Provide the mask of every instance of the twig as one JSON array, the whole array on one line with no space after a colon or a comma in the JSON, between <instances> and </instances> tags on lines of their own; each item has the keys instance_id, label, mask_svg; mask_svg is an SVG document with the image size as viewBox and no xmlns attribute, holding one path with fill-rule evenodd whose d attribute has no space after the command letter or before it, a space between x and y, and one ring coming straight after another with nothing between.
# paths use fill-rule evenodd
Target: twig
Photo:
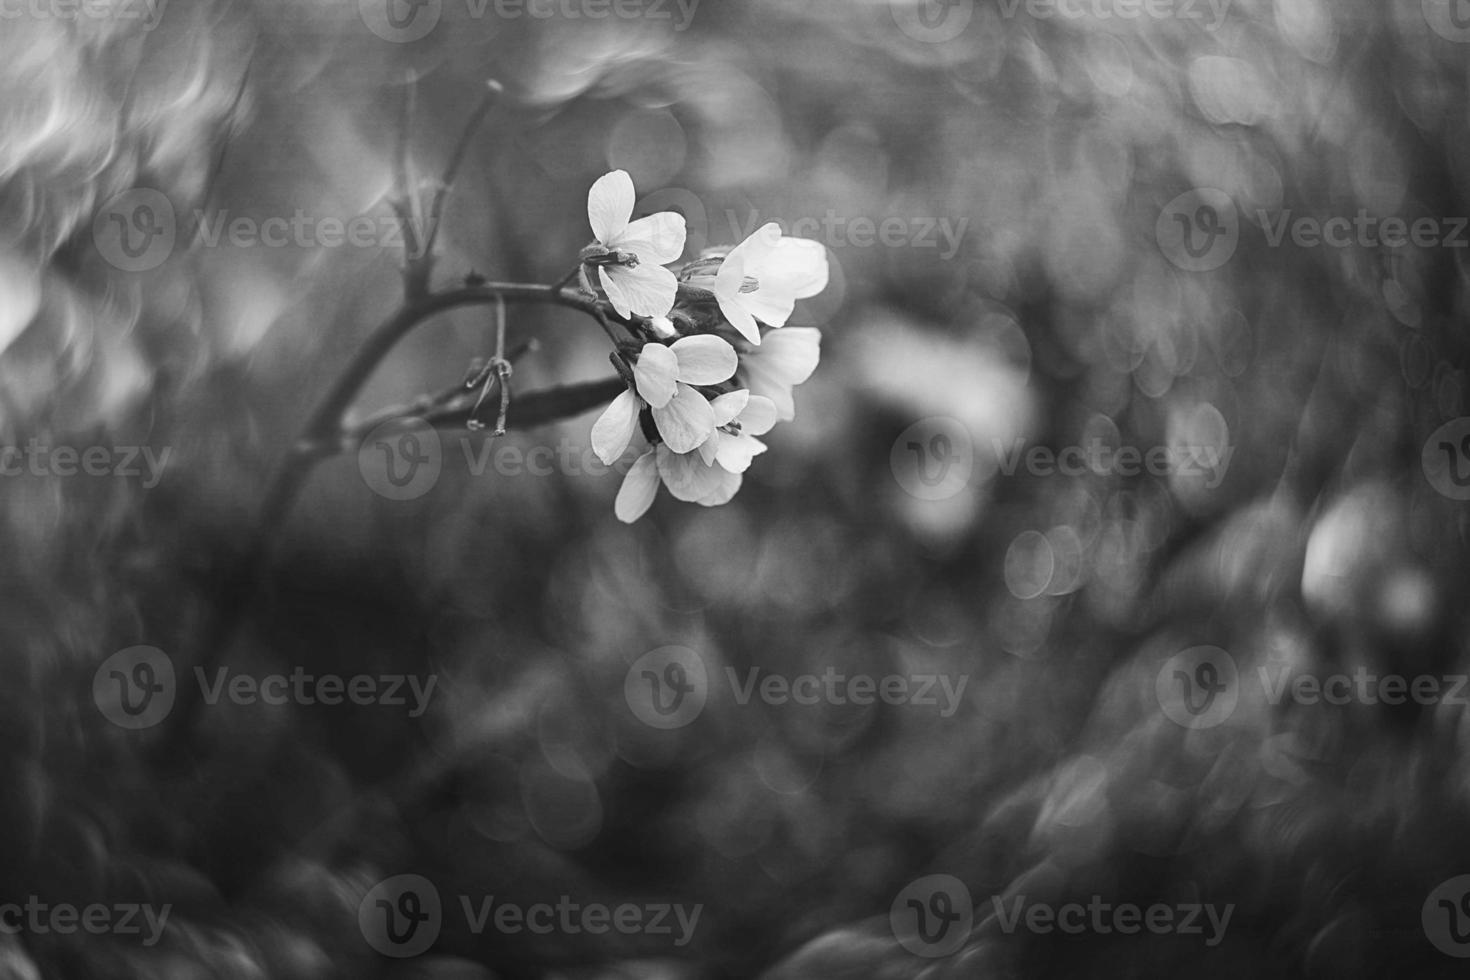
<instances>
[{"instance_id":1,"label":"twig","mask_svg":"<svg viewBox=\"0 0 1470 980\"><path fill-rule=\"evenodd\" d=\"M489 359L465 386L472 388L477 385L482 385L481 391L472 408L469 423L471 429L478 431L485 427L478 417L479 410L493 387L499 387L500 404L494 436L499 437L505 434L506 416L510 399L509 380L513 372L513 366L505 355L506 324L504 302L498 297L495 306L495 351Z\"/></svg>"},{"instance_id":2,"label":"twig","mask_svg":"<svg viewBox=\"0 0 1470 980\"><path fill-rule=\"evenodd\" d=\"M519 430L578 415L608 403L626 388L622 378L615 377L597 381L552 387L517 396L507 413L507 428ZM473 410L469 406L442 406L419 417L439 431L451 432L471 429L469 424Z\"/></svg>"},{"instance_id":3,"label":"twig","mask_svg":"<svg viewBox=\"0 0 1470 980\"><path fill-rule=\"evenodd\" d=\"M356 452L366 437L383 424L401 419L428 418L439 410L463 401L468 388L474 388L473 383L461 382L431 395L423 396L408 404L385 408L355 423L345 426L334 447L321 447L323 455ZM534 338L530 338L509 351L505 358L513 364L529 353L539 350L541 344ZM478 360L471 376L476 379L482 377L484 372Z\"/></svg>"},{"instance_id":4,"label":"twig","mask_svg":"<svg viewBox=\"0 0 1470 980\"><path fill-rule=\"evenodd\" d=\"M505 356L506 320L504 302L498 298L496 308L497 326L496 352L492 365L498 378L500 389L500 405L495 432L496 437L505 435L510 399L510 381L512 366Z\"/></svg>"},{"instance_id":5,"label":"twig","mask_svg":"<svg viewBox=\"0 0 1470 980\"><path fill-rule=\"evenodd\" d=\"M574 282L583 279L583 267L579 262L579 265L573 269L566 275L554 284L554 288L561 290L566 288Z\"/></svg>"},{"instance_id":6,"label":"twig","mask_svg":"<svg viewBox=\"0 0 1470 980\"><path fill-rule=\"evenodd\" d=\"M417 259L426 267L423 271L426 281L433 261L433 253L442 224L444 207L465 158L474 135L504 91L504 86L492 79L486 82L485 90L477 107L463 128L431 200L429 220L425 231L423 253Z\"/></svg>"},{"instance_id":7,"label":"twig","mask_svg":"<svg viewBox=\"0 0 1470 980\"><path fill-rule=\"evenodd\" d=\"M403 237L405 253L405 294L412 298L420 288L417 278L416 266L422 253L419 235L421 226L420 203L411 170L409 147L416 93L416 80L412 72L406 72L401 102L395 154L394 187L391 205L398 219Z\"/></svg>"},{"instance_id":8,"label":"twig","mask_svg":"<svg viewBox=\"0 0 1470 980\"><path fill-rule=\"evenodd\" d=\"M616 348L620 348L626 342L624 338L618 336L617 332L612 328L611 323L602 305L594 300L590 300L590 307L587 311L595 319ZM577 296L586 296L587 294L578 292ZM632 333L628 330L628 337L632 338Z\"/></svg>"},{"instance_id":9,"label":"twig","mask_svg":"<svg viewBox=\"0 0 1470 980\"><path fill-rule=\"evenodd\" d=\"M577 309L596 317L597 305L594 301L557 292L549 286L512 283L483 283L430 294L408 303L372 332L331 388L309 420L293 454L310 454L310 443L320 443L336 434L342 417L359 390L387 354L412 329L436 315L457 308L506 302L555 304Z\"/></svg>"}]
</instances>

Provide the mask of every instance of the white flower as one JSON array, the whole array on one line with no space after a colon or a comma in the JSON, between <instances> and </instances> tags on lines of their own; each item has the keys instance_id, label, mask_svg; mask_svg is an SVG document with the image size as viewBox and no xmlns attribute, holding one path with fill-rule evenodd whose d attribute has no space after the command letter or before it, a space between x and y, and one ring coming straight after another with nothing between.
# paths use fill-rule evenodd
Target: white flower
<instances>
[{"instance_id":1,"label":"white flower","mask_svg":"<svg viewBox=\"0 0 1470 980\"><path fill-rule=\"evenodd\" d=\"M641 456L625 476L615 503L615 514L623 522L632 523L644 514L654 501L661 481L677 499L714 507L728 502L741 487L744 474L755 456L768 449L756 436L766 434L776 423L776 406L768 399L740 390L717 397L711 404L718 427L696 451L680 454L663 444Z\"/></svg>"},{"instance_id":2,"label":"white flower","mask_svg":"<svg viewBox=\"0 0 1470 980\"><path fill-rule=\"evenodd\" d=\"M742 389L716 397L711 403L715 418L715 429L707 440L698 447L699 456L707 464L717 463L725 470L732 473L744 473L749 467L754 457L766 451L767 446L756 437L768 433L778 421L777 406L768 398L752 394L747 390Z\"/></svg>"},{"instance_id":3,"label":"white flower","mask_svg":"<svg viewBox=\"0 0 1470 980\"><path fill-rule=\"evenodd\" d=\"M634 185L626 171L616 170L599 179L590 190L588 200L589 221L598 243L610 252L631 256L633 262L626 264L603 264L598 266L599 280L610 302L621 316L667 317L676 298L677 283L673 273L662 266L678 259L683 251L686 239L685 218L675 212L660 212L630 223L635 203Z\"/></svg>"},{"instance_id":4,"label":"white flower","mask_svg":"<svg viewBox=\"0 0 1470 980\"><path fill-rule=\"evenodd\" d=\"M752 398L759 396L774 403L779 420L790 421L796 416L792 390L811 376L819 362L821 334L816 328L786 328L768 334L764 345L745 354L741 360L741 374Z\"/></svg>"},{"instance_id":5,"label":"white flower","mask_svg":"<svg viewBox=\"0 0 1470 980\"><path fill-rule=\"evenodd\" d=\"M742 473L728 471L718 463L707 464L697 452L677 454L666 445L660 445L639 458L626 475L615 500L615 515L625 523L635 522L650 508L656 497L659 483L663 483L677 499L709 506L720 506L733 498L743 482Z\"/></svg>"},{"instance_id":6,"label":"white flower","mask_svg":"<svg viewBox=\"0 0 1470 980\"><path fill-rule=\"evenodd\" d=\"M713 292L726 319L751 343L759 345L762 341L758 321L772 327L783 327L792 314L796 300L815 296L826 288L829 276L826 248L816 241L783 237L779 224L772 222L765 225L729 252L711 281L702 282Z\"/></svg>"},{"instance_id":7,"label":"white flower","mask_svg":"<svg viewBox=\"0 0 1470 980\"><path fill-rule=\"evenodd\" d=\"M638 417L645 402L650 408L661 438L675 454L693 452L713 434L717 424L727 424L731 418L719 423L709 400L691 385L718 385L733 376L738 366L738 355L728 342L711 334L685 337L668 346L655 343L645 344L633 369L636 392L625 390L614 400L594 424L591 435L594 452L608 466L625 452L637 429Z\"/></svg>"}]
</instances>

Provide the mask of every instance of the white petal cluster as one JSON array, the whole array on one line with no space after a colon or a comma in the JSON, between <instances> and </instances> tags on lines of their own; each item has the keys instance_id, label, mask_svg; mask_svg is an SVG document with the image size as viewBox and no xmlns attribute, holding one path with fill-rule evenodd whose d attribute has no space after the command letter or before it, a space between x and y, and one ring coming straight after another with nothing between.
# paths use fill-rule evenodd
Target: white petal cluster
<instances>
[{"instance_id":1,"label":"white petal cluster","mask_svg":"<svg viewBox=\"0 0 1470 980\"><path fill-rule=\"evenodd\" d=\"M610 404L592 427L593 451L609 466L625 453L640 431L640 418L647 410L657 434L656 443L631 466L617 495L616 517L633 523L651 507L661 483L678 499L707 506L721 505L734 497L755 457L768 449L760 439L779 422L795 419L793 389L812 376L820 357L820 334L815 328L786 328L797 300L819 295L829 283L826 249L817 242L784 237L778 225L770 222L731 250L711 273L687 280L712 294L726 323L752 346L742 354L727 340L709 332L679 337L669 317L678 295L678 280L663 265L677 259L685 246L684 218L672 213L657 214L629 223L634 207L634 184L623 170L601 177L589 193L588 216L599 245L617 260L597 265L601 288L619 315L645 317L657 341L646 343L632 362L632 384Z\"/></svg>"}]
</instances>

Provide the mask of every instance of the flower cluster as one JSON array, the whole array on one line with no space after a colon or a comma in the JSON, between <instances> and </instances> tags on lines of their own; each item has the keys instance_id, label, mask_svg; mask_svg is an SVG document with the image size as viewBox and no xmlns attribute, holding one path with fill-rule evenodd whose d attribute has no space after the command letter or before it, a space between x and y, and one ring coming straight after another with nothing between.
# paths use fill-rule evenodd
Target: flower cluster
<instances>
[{"instance_id":1,"label":"flower cluster","mask_svg":"<svg viewBox=\"0 0 1470 980\"><path fill-rule=\"evenodd\" d=\"M795 418L793 389L811 376L820 358L820 333L814 328L786 328L796 301L822 293L828 283L827 251L817 242L783 237L779 226L771 222L728 251L710 250L675 274L663 266L682 255L686 234L682 216L666 212L631 221L636 194L627 172L616 171L598 180L589 194L588 215L597 241L583 252L582 281L592 290L588 269L595 269L600 289L634 338L614 355L629 385L593 424L591 446L603 463L612 464L641 436L649 445L626 475L614 508L619 519L633 523L651 507L661 483L678 499L713 507L733 498L754 458L768 448L760 439L779 422Z\"/></svg>"}]
</instances>

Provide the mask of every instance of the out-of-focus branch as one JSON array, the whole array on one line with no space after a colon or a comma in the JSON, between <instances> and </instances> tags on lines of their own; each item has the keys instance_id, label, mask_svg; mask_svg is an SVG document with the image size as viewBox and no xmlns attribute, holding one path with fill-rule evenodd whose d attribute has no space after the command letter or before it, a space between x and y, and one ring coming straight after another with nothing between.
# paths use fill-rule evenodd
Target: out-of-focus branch
<instances>
[{"instance_id":1,"label":"out-of-focus branch","mask_svg":"<svg viewBox=\"0 0 1470 980\"><path fill-rule=\"evenodd\" d=\"M577 414L616 396L623 382L606 382L533 393L512 407L508 405L509 360L504 352L503 311L506 303L539 303L573 308L594 318L616 345L619 341L609 322L611 308L590 293L568 287L568 279L549 285L468 281L460 287L434 292L430 286L436 241L446 202L474 135L504 90L500 84L491 80L454 147L431 200L427 224L422 219L422 205L412 172L409 150L416 82L411 75L404 84L395 154L392 206L402 228L405 243L404 298L398 309L372 331L310 415L301 432L278 465L267 486L250 538L249 549L230 578L204 634L195 665L209 671L225 660L232 635L257 586L278 528L284 521L317 462L342 450L344 442L360 441L365 433L344 428L346 415L366 382L398 343L415 328L445 312L461 307L492 305L501 313L495 362L502 400L502 419L506 427L525 427ZM182 685L166 731L157 746L165 762L176 765L189 755L184 748L193 729L201 700L199 686ZM456 404L463 388L428 398L426 418L435 426L470 429L475 405Z\"/></svg>"},{"instance_id":2,"label":"out-of-focus branch","mask_svg":"<svg viewBox=\"0 0 1470 980\"><path fill-rule=\"evenodd\" d=\"M434 251L442 224L445 204L456 180L473 138L491 109L498 101L505 88L497 80L486 81L485 90L474 112L466 123L454 148L432 196L428 221L423 238L422 253L412 257L416 275L423 277L420 286L426 288L434 260Z\"/></svg>"},{"instance_id":3,"label":"out-of-focus branch","mask_svg":"<svg viewBox=\"0 0 1470 980\"><path fill-rule=\"evenodd\" d=\"M276 535L317 462L336 453L342 445L344 418L361 389L389 353L410 331L440 314L457 308L502 303L540 303L580 310L606 325L606 314L599 300L586 294L548 285L485 282L405 299L404 304L372 332L324 396L269 481L249 539L249 549L227 581L213 617L206 627L194 665L209 672L225 660L232 635L253 596ZM531 394L511 407L507 427L524 427L580 413L616 396L623 382L617 381L618 388L576 386ZM177 766L190 756L186 749L202 702L199 685L180 685L176 702L156 749L159 764ZM432 424L448 428L468 428L471 406L431 412Z\"/></svg>"},{"instance_id":4,"label":"out-of-focus branch","mask_svg":"<svg viewBox=\"0 0 1470 980\"><path fill-rule=\"evenodd\" d=\"M405 252L405 293L411 295L413 288L413 269L416 258L422 254L419 232L421 227L420 206L411 167L409 148L416 95L416 78L409 72L405 78L401 101L394 160L394 186L390 204L394 211L401 229Z\"/></svg>"}]
</instances>

